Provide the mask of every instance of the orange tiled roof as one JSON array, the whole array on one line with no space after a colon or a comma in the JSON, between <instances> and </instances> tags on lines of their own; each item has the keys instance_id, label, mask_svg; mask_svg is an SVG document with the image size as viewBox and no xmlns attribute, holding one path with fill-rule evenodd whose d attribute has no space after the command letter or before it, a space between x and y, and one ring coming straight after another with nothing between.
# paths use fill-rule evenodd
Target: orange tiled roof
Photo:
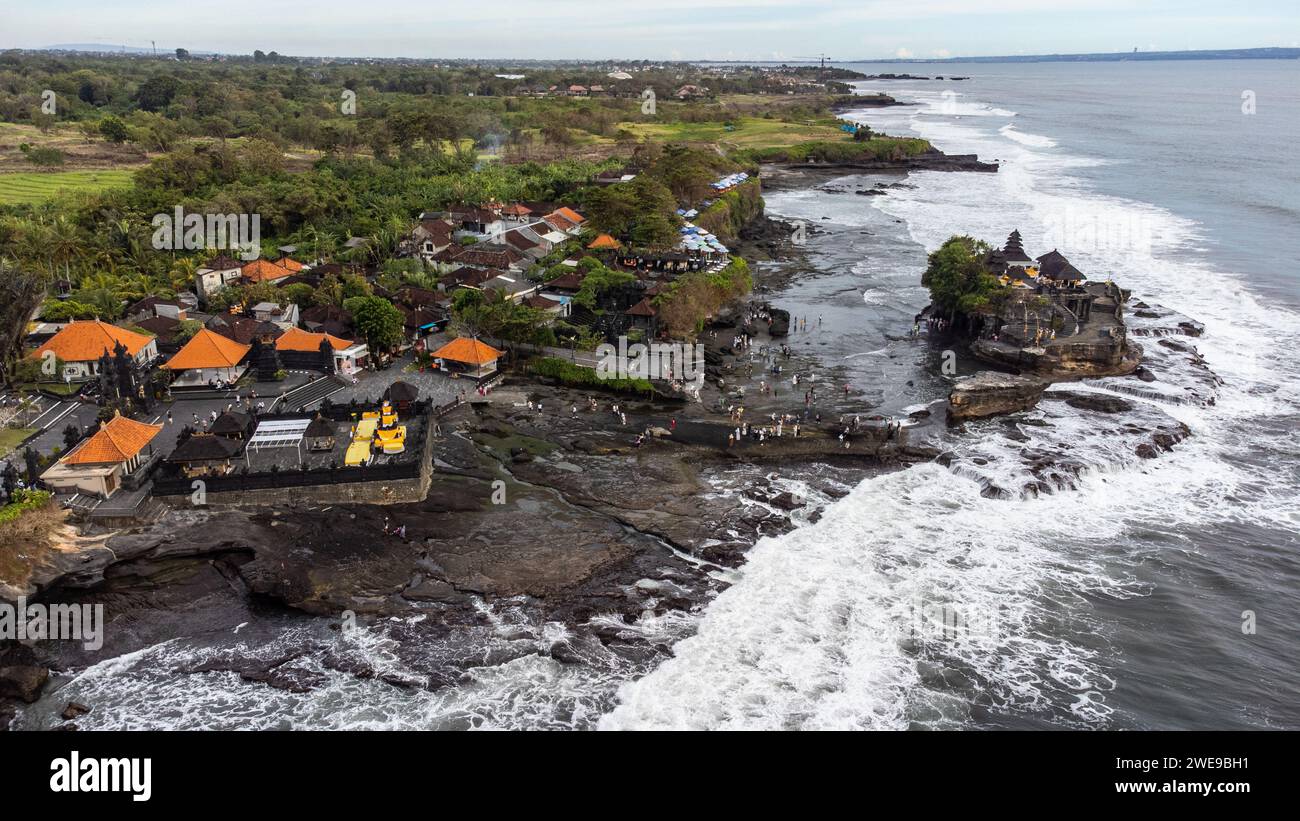
<instances>
[{"instance_id":1,"label":"orange tiled roof","mask_svg":"<svg viewBox=\"0 0 1300 821\"><path fill-rule=\"evenodd\" d=\"M41 358L47 350L53 351L56 356L66 362L79 362L96 360L106 352L111 355L117 343L121 342L131 356L135 356L144 346L150 342L152 338L97 320L72 321L44 344L35 350L31 356Z\"/></svg>"},{"instance_id":2,"label":"orange tiled roof","mask_svg":"<svg viewBox=\"0 0 1300 821\"><path fill-rule=\"evenodd\" d=\"M431 355L435 358L440 358L473 365L480 365L494 361L502 356L502 352L472 338L459 337L440 348Z\"/></svg>"},{"instance_id":3,"label":"orange tiled roof","mask_svg":"<svg viewBox=\"0 0 1300 821\"><path fill-rule=\"evenodd\" d=\"M93 435L61 460L67 464L103 464L123 462L138 454L162 430L163 424L154 425L140 422L116 415L106 423Z\"/></svg>"},{"instance_id":4,"label":"orange tiled roof","mask_svg":"<svg viewBox=\"0 0 1300 821\"><path fill-rule=\"evenodd\" d=\"M562 232L566 232L577 227L577 224L570 221L557 213L552 213L543 218L544 222L556 230Z\"/></svg>"},{"instance_id":5,"label":"orange tiled roof","mask_svg":"<svg viewBox=\"0 0 1300 821\"><path fill-rule=\"evenodd\" d=\"M284 256L274 261L274 264L284 268L289 271L294 273L302 271L305 267L303 264L287 256Z\"/></svg>"},{"instance_id":6,"label":"orange tiled roof","mask_svg":"<svg viewBox=\"0 0 1300 821\"><path fill-rule=\"evenodd\" d=\"M578 226L587 220L579 213L568 207L561 207L552 212L568 220Z\"/></svg>"},{"instance_id":7,"label":"orange tiled roof","mask_svg":"<svg viewBox=\"0 0 1300 821\"><path fill-rule=\"evenodd\" d=\"M242 277L252 282L267 282L290 276L293 272L282 266L266 260L258 259L243 266L241 270Z\"/></svg>"},{"instance_id":8,"label":"orange tiled roof","mask_svg":"<svg viewBox=\"0 0 1300 821\"><path fill-rule=\"evenodd\" d=\"M621 247L621 244L609 234L601 234L587 246L588 249L597 250L617 249Z\"/></svg>"},{"instance_id":9,"label":"orange tiled roof","mask_svg":"<svg viewBox=\"0 0 1300 821\"><path fill-rule=\"evenodd\" d=\"M352 346L356 343L325 333L313 333L297 328L291 328L276 340L276 349L282 351L315 352L320 350L321 341L328 339L332 349L341 350Z\"/></svg>"},{"instance_id":10,"label":"orange tiled roof","mask_svg":"<svg viewBox=\"0 0 1300 821\"><path fill-rule=\"evenodd\" d=\"M226 368L236 366L252 348L203 327L162 367L175 370L207 368Z\"/></svg>"}]
</instances>

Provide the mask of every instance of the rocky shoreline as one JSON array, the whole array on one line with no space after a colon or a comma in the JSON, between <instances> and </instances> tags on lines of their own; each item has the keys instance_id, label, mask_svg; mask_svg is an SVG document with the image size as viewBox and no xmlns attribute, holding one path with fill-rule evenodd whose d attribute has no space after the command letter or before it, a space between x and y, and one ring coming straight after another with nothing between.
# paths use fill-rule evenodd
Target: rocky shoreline
<instances>
[{"instance_id":1,"label":"rocky shoreline","mask_svg":"<svg viewBox=\"0 0 1300 821\"><path fill-rule=\"evenodd\" d=\"M863 479L919 461L951 462L954 434L947 424L1026 410L1043 400L1111 415L1123 410L1116 402L1051 390L1034 378L991 399L1011 376L986 377L999 385L967 386L969 400L913 412L901 428L867 416L849 431L839 419L862 411L858 399L827 384L817 407L825 422L805 424L799 435L728 443L734 425L720 409L746 360L727 341L746 320L744 305L717 316L713 334L706 334L708 382L700 405L622 397L510 377L485 401L466 406L444 422L429 493L423 501L383 506L298 504L272 508L176 509L152 525L110 534L42 569L26 592L52 602L103 604L110 617L104 649L91 653L69 642L7 647L0 654L0 729L19 705L40 699L73 728L81 711L64 709L57 691L76 670L182 636L228 634L245 626L296 619L343 629L351 618L363 625L419 617L401 629L412 641L399 652L419 676L391 681L366 661L344 655L318 638L276 654L223 653L219 659L174 669L175 676L236 672L241 680L289 692L306 692L321 684L320 668L405 688L437 689L457 683L483 663L502 663L514 654L547 656L563 664L581 664L597 651L649 667L672 654L671 647L635 629L640 620L698 613L727 585L753 543L818 519L819 507L843 496ZM565 624L565 642L510 641L490 659L456 654L431 662L414 647L492 628L494 606L507 603L532 624ZM790 245L792 226L763 215L743 228L735 248L748 258L800 260L801 249ZM1064 454L1026 454L1030 477L1023 488L990 487L989 494L1052 492L1083 468ZM1143 459L1174 446L1188 431L1153 417L1125 432ZM788 266L761 266L755 278L756 294L779 292L793 275ZM757 422L789 405L755 392L745 397L746 418ZM755 344L777 345L789 316L775 308L773 327L751 323ZM832 168L788 168L775 176L789 184ZM606 409L620 402L628 423ZM814 358L800 364L828 372Z\"/></svg>"},{"instance_id":2,"label":"rocky shoreline","mask_svg":"<svg viewBox=\"0 0 1300 821\"><path fill-rule=\"evenodd\" d=\"M830 162L793 162L764 164L764 175L772 173L769 169L808 171L841 175L852 173L891 172L902 172L926 170L933 171L994 173L999 169L999 163L982 161L976 154L950 155L935 148L917 155L898 159L865 160Z\"/></svg>"}]
</instances>

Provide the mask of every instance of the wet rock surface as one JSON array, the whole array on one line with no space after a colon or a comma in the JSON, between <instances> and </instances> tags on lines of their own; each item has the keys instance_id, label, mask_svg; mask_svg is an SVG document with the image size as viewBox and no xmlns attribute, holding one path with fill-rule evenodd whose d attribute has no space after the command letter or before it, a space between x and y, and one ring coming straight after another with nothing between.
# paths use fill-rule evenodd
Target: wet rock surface
<instances>
[{"instance_id":1,"label":"wet rock surface","mask_svg":"<svg viewBox=\"0 0 1300 821\"><path fill-rule=\"evenodd\" d=\"M1037 404L1047 386L1046 382L1035 378L990 371L982 371L972 376L961 379L953 387L948 400L948 420L953 423L1027 410Z\"/></svg>"}]
</instances>

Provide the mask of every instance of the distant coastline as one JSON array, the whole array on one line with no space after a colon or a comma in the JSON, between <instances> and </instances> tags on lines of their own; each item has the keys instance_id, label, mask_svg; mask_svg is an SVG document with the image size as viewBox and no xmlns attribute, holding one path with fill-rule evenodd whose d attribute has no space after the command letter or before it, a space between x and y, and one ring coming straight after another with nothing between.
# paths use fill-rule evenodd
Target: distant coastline
<instances>
[{"instance_id":1,"label":"distant coastline","mask_svg":"<svg viewBox=\"0 0 1300 821\"><path fill-rule=\"evenodd\" d=\"M1096 53L987 56L977 57L857 59L849 61L833 61L839 65L854 63L887 64L1001 63L1070 62L1101 62L1271 59L1300 59L1300 48L1278 47L1263 48L1196 50ZM786 61L795 63L804 61Z\"/></svg>"},{"instance_id":2,"label":"distant coastline","mask_svg":"<svg viewBox=\"0 0 1300 821\"><path fill-rule=\"evenodd\" d=\"M838 65L862 63L876 64L1013 63L1060 62L1115 62L1138 61L1221 60L1300 59L1300 48L1286 47L1262 48L1092 53L948 57L944 58L861 58L832 61ZM576 60L525 58L495 58L379 57L332 55L288 55L300 59L361 60L373 61L469 63L483 61L515 65L559 65L573 63L619 62L613 58L606 59ZM137 57L169 56L175 49L105 44L80 43L54 45L36 48L0 48L22 52L80 53ZM685 59L656 62L672 63L740 65L777 65L816 64L818 60L733 60ZM243 56L239 53L189 49L195 57Z\"/></svg>"}]
</instances>

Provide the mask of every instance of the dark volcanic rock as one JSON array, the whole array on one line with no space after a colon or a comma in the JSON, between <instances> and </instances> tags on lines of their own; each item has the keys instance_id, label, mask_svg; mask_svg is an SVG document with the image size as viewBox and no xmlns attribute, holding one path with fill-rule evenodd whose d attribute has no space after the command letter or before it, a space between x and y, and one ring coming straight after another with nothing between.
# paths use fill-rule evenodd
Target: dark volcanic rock
<instances>
[{"instance_id":1,"label":"dark volcanic rock","mask_svg":"<svg viewBox=\"0 0 1300 821\"><path fill-rule=\"evenodd\" d=\"M21 645L15 645L0 656L0 698L14 698L31 704L37 700L49 677L49 670L38 662L33 652L28 648Z\"/></svg>"},{"instance_id":2,"label":"dark volcanic rock","mask_svg":"<svg viewBox=\"0 0 1300 821\"><path fill-rule=\"evenodd\" d=\"M39 697L41 691L48 680L49 672L47 668L37 665L20 664L11 666L0 667L0 697L16 698L28 703L34 703Z\"/></svg>"},{"instance_id":3,"label":"dark volcanic rock","mask_svg":"<svg viewBox=\"0 0 1300 821\"><path fill-rule=\"evenodd\" d=\"M1071 407L1078 409L1110 414L1131 411L1134 407L1132 402L1119 397L1102 394L1087 393L1068 391L1049 391L1044 396L1045 398L1064 401Z\"/></svg>"}]
</instances>

